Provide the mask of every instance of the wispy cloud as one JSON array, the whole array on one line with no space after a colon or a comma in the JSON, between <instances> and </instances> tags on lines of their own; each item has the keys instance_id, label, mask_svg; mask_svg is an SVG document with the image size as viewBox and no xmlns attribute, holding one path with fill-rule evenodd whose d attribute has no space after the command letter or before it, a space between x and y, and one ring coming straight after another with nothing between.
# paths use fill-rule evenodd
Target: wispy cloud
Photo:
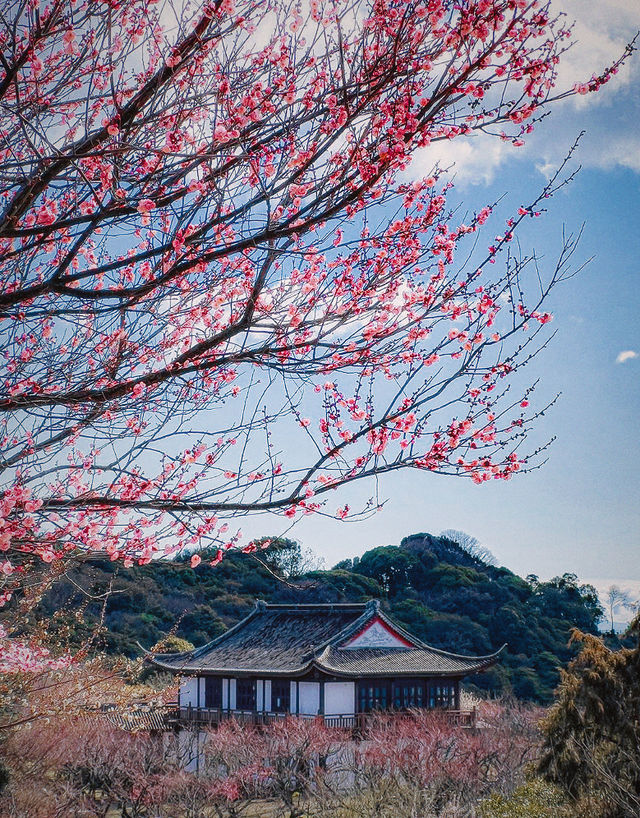
<instances>
[{"instance_id":1,"label":"wispy cloud","mask_svg":"<svg viewBox=\"0 0 640 818\"><path fill-rule=\"evenodd\" d=\"M640 26L640 6L636 0L552 0L552 10L566 13L568 21L574 22L573 33L574 44L564 56L559 67L559 87L570 87L576 83L588 81L593 73L597 73L617 59ZM574 107L582 108L596 104L611 105L613 93L631 84L640 71L637 60L629 60L609 83L609 94L591 94L573 97L571 101Z\"/></svg>"},{"instance_id":2,"label":"wispy cloud","mask_svg":"<svg viewBox=\"0 0 640 818\"><path fill-rule=\"evenodd\" d=\"M638 352L631 350L625 350L620 352L616 358L616 363L622 364L628 361L639 357Z\"/></svg>"},{"instance_id":3,"label":"wispy cloud","mask_svg":"<svg viewBox=\"0 0 640 818\"><path fill-rule=\"evenodd\" d=\"M637 122L640 115L640 99L633 89L640 80L640 60L631 58L601 92L573 96L553 108L552 127L543 125L528 138L524 147L516 148L509 143L481 134L465 139L437 142L417 153L407 173L411 177L420 177L430 173L436 161L442 168L451 167L458 185L462 188L489 184L515 160L530 161L546 177L555 171L580 130L587 130L587 137L581 142L578 159L583 166L605 170L621 167L640 173L640 138L637 131ZM556 91L570 89L575 83L588 81L594 72L598 74L622 54L626 45L640 28L640 2L636 0L552 0L552 11L565 13L568 21L575 21L574 44L561 59Z\"/></svg>"}]
</instances>

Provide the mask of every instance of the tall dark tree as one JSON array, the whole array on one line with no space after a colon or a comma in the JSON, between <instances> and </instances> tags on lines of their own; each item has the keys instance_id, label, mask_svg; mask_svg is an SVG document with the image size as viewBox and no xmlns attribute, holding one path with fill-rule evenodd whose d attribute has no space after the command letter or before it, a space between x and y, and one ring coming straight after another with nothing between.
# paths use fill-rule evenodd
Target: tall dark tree
<instances>
[{"instance_id":1,"label":"tall dark tree","mask_svg":"<svg viewBox=\"0 0 640 818\"><path fill-rule=\"evenodd\" d=\"M577 802L579 814L596 818L636 818L640 813L640 617L636 617L630 629L638 641L634 647L611 651L598 636L575 632L574 638L582 643L582 649L563 674L556 701L544 725L545 745L540 769L549 780L558 784Z\"/></svg>"}]
</instances>

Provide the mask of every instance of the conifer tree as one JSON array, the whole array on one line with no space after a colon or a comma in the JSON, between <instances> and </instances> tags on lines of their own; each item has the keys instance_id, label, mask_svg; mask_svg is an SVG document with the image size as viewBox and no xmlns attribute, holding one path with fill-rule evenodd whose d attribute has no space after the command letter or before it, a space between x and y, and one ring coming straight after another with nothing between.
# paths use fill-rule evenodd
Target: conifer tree
<instances>
[{"instance_id":1,"label":"conifer tree","mask_svg":"<svg viewBox=\"0 0 640 818\"><path fill-rule=\"evenodd\" d=\"M599 637L575 631L572 639L582 642L582 650L563 673L555 704L544 724L545 744L540 769L547 779L559 784L577 803L578 816L588 815L594 818L633 818L640 814L640 615L631 623L630 632L638 639L635 647L611 651Z\"/></svg>"}]
</instances>

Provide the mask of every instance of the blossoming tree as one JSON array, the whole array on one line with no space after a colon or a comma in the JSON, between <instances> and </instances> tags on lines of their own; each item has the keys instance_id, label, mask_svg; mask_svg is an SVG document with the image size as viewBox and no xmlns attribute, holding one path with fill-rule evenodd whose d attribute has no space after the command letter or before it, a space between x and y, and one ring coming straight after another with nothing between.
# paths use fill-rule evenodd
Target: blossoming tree
<instances>
[{"instance_id":1,"label":"blossoming tree","mask_svg":"<svg viewBox=\"0 0 640 818\"><path fill-rule=\"evenodd\" d=\"M574 89L556 89L556 69L571 32L538 0L308 0L217 0L173 7L150 0L17 0L0 22L2 126L0 133L0 318L2 327L0 549L3 603L34 569L55 575L69 557L90 551L130 564L184 547L215 546L218 561L229 546L256 548L228 530L230 518L269 511L292 519L316 512L346 517L367 510L338 507L334 490L354 481L407 467L468 477L476 482L508 477L532 464L522 444L536 412L528 407L529 389L511 395L504 386L546 336L544 298L564 274L571 245L542 281L531 258L509 252L516 228L562 180L552 181L537 201L526 203L486 242L477 238L492 206L460 219L447 207L447 186L438 170L415 182L405 173L416 150L481 131L519 146L551 100L599 88L619 64Z\"/></svg>"}]
</instances>

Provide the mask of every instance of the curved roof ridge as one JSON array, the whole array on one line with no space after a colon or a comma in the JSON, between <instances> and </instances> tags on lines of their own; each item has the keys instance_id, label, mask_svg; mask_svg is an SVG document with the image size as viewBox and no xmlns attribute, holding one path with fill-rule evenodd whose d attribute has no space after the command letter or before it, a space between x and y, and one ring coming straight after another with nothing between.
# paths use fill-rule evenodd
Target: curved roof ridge
<instances>
[{"instance_id":1,"label":"curved roof ridge","mask_svg":"<svg viewBox=\"0 0 640 818\"><path fill-rule=\"evenodd\" d=\"M459 659L486 660L492 659L498 656L507 646L506 642L494 653L480 656L472 655L458 654L435 647L419 639L401 627L381 610L379 610L379 616L390 626L396 629L399 634L413 643L417 647L427 649L444 656ZM405 651L411 649L404 647Z\"/></svg>"},{"instance_id":2,"label":"curved roof ridge","mask_svg":"<svg viewBox=\"0 0 640 818\"><path fill-rule=\"evenodd\" d=\"M481 657L456 656L419 647L402 650L391 648L364 648L353 651L342 651L328 645L321 654L315 657L313 664L318 670L349 678L360 678L380 676L409 677L426 675L431 677L444 676L462 677L470 673L479 672L494 664L498 655L504 648L494 654Z\"/></svg>"},{"instance_id":3,"label":"curved roof ridge","mask_svg":"<svg viewBox=\"0 0 640 818\"><path fill-rule=\"evenodd\" d=\"M458 659L472 660L480 662L494 659L502 653L508 645L505 643L496 651L490 654L482 655L475 655L459 654L434 647L425 643L421 643L420 647L427 649L437 654L451 658Z\"/></svg>"}]
</instances>

